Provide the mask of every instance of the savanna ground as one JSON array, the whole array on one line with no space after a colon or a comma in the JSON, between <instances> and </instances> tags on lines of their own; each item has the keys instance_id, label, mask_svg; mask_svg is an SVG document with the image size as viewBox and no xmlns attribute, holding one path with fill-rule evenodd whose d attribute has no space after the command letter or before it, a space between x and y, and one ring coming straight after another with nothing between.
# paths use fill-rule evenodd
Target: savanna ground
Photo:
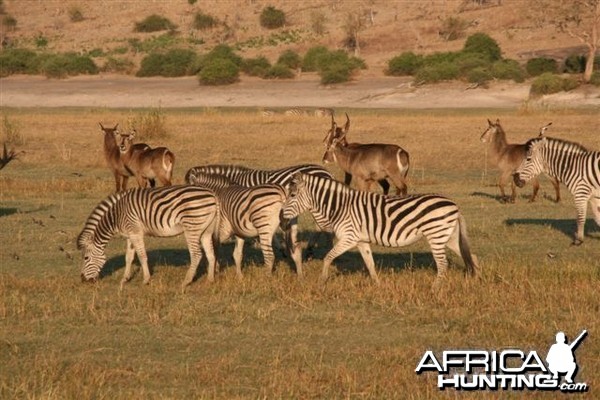
<instances>
[{"instance_id":1,"label":"savanna ground","mask_svg":"<svg viewBox=\"0 0 600 400\"><path fill-rule=\"evenodd\" d=\"M585 243L579 247L569 246L575 226L572 197L563 185L563 202L554 204L552 187L544 177L539 201L529 204L530 186L520 190L516 205L499 202L495 170L487 164L485 146L478 140L489 119L499 117L512 142L521 142L536 135L539 127L553 120L550 134L598 149L597 110L488 110L436 111L348 110L352 118L351 141L396 143L411 152L410 193L434 192L447 195L459 204L468 224L471 244L483 268L482 280L465 277L462 261L452 255L449 277L439 293L431 293L436 268L425 242L401 249L374 248L382 286L371 283L358 252L350 252L337 259L335 272L323 291L317 282L326 248L324 240L304 267L308 277L300 284L286 259L279 258L274 276L266 276L260 251L249 245L245 248L244 279L238 283L231 263L232 244L225 245L220 262L225 265L214 284L206 283L204 263L198 278L183 295L179 289L189 260L183 237L146 240L154 279L149 286L142 285L140 273L121 292L118 288L124 262L124 239L116 238L107 246L108 260L102 281L92 286L79 283L80 257L74 241L92 208L115 188L104 160L98 122L126 124L145 110L93 108L13 109L5 109L5 115L20 128L26 152L0 172L0 267L0 398L124 398L409 398L521 396L558 397L557 392L493 393L437 391L435 374L416 375L414 370L425 350L468 349L535 349L543 358L560 329L572 340L584 328L590 333L576 352L579 369L576 381L588 383L590 397L597 396L600 379L600 327L598 293L600 277L600 229L588 218ZM320 163L328 120L311 117L263 117L254 109L163 109L169 136L146 141L153 145L167 145L177 155L175 183L181 183L188 167L211 163L231 163L268 168L309 162ZM316 229L307 215L300 221L303 242ZM329 169L342 177L334 165Z\"/></svg>"}]
</instances>

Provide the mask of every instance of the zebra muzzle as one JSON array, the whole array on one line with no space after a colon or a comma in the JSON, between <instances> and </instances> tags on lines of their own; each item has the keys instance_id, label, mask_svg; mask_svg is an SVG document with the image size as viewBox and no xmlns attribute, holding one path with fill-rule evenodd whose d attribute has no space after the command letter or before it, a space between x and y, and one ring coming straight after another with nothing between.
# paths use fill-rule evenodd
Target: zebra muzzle
<instances>
[{"instance_id":1,"label":"zebra muzzle","mask_svg":"<svg viewBox=\"0 0 600 400\"><path fill-rule=\"evenodd\" d=\"M525 184L526 182L520 178L520 177L519 173L515 173L513 176L514 182L517 187L522 188Z\"/></svg>"}]
</instances>

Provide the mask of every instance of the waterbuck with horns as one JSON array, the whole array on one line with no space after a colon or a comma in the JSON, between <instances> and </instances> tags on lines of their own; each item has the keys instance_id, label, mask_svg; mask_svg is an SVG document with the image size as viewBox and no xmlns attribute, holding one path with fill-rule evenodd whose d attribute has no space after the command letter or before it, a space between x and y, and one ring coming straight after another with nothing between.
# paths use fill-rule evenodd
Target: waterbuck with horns
<instances>
[{"instance_id":1,"label":"waterbuck with horns","mask_svg":"<svg viewBox=\"0 0 600 400\"><path fill-rule=\"evenodd\" d=\"M104 155L108 165L114 175L116 188L116 192L123 191L127 189L127 182L130 176L134 176L131 170L126 167L121 157L117 140L117 136L119 136L118 127L118 123L113 127L104 127L101 122L99 125L104 134ZM141 143L133 144L132 152L136 153L150 148L147 144Z\"/></svg>"},{"instance_id":2,"label":"waterbuck with horns","mask_svg":"<svg viewBox=\"0 0 600 400\"><path fill-rule=\"evenodd\" d=\"M527 149L527 144L508 144L506 138L506 134L501 125L498 118L494 123L488 119L488 126L479 139L485 143L489 143L490 151L492 162L500 171L500 175L498 183L501 194L501 200L515 203L516 193L515 184L512 179L513 174L526 157ZM547 175L554 187L556 195L556 202L560 202L560 189L558 180L554 177ZM534 202L540 187L537 177L531 180L533 188L533 192L529 202ZM506 196L504 188L510 179L511 186L511 197ZM551 123L540 129L540 137L544 134Z\"/></svg>"},{"instance_id":3,"label":"waterbuck with horns","mask_svg":"<svg viewBox=\"0 0 600 400\"><path fill-rule=\"evenodd\" d=\"M133 139L135 138L135 130L130 133L119 133L121 138L119 146L120 156L126 167L136 178L139 186L143 188L148 187L148 183L154 188L154 179L158 179L164 186L170 186L174 167L175 157L173 153L166 147L149 148L139 152L134 151Z\"/></svg>"},{"instance_id":4,"label":"waterbuck with horns","mask_svg":"<svg viewBox=\"0 0 600 400\"><path fill-rule=\"evenodd\" d=\"M388 194L390 185L387 179L389 179L397 189L397 194L404 196L407 192L406 178L409 168L409 154L398 145L375 143L370 144L348 143L346 137L351 124L347 113L344 128L338 127L332 114L332 125L325 138L326 149L322 159L325 164L335 162L345 173L344 184L349 185L354 176L358 189L368 191L373 182L378 182L382 187L384 194Z\"/></svg>"}]
</instances>

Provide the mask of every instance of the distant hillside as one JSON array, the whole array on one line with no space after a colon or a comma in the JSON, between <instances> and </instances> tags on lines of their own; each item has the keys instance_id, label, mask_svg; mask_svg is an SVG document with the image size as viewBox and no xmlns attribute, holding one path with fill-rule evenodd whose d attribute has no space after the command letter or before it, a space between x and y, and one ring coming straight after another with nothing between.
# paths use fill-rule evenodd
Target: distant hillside
<instances>
[{"instance_id":1,"label":"distant hillside","mask_svg":"<svg viewBox=\"0 0 600 400\"><path fill-rule=\"evenodd\" d=\"M388 1L384 0L346 1L337 0L273 1L247 0L243 1L213 0L145 0L133 1L91 0L67 1L1 0L3 12L16 20L16 29L2 26L2 43L35 49L41 47L53 51L91 52L101 65L107 55L117 54L138 64L143 55L137 44L162 45L161 41L171 40L182 46L190 47L204 53L220 42L239 47L242 56L266 55L273 62L283 50L292 49L301 53L316 44L322 44L331 48L344 48L349 42L348 27L352 18L359 18L363 26L359 31L360 55L370 67L366 74L381 74L388 60L395 55L409 50L421 53L456 50L463 46L465 37L476 32L485 32L494 38L500 45L505 57L521 60L540 54L568 54L571 50L560 50L581 44L564 33L557 33L552 24L536 14L529 1L511 0ZM134 24L151 14L164 16L177 25L176 35L169 38L159 37L166 32L134 33ZM285 27L273 30L262 28L259 22L260 12L269 4L285 12L287 22ZM216 27L204 31L193 28L194 17L200 11L213 17L219 22ZM453 33L447 29L458 28L460 35L456 40L447 40Z\"/></svg>"}]
</instances>

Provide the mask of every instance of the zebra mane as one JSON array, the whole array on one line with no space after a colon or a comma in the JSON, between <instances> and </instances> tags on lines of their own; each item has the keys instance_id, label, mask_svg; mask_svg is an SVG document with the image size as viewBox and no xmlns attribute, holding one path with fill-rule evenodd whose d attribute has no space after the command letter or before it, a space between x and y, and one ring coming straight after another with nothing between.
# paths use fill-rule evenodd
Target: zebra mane
<instances>
[{"instance_id":1,"label":"zebra mane","mask_svg":"<svg viewBox=\"0 0 600 400\"><path fill-rule=\"evenodd\" d=\"M83 229L77 238L77 247L80 251L93 243L97 228L100 223L119 200L132 191L136 190L138 189L131 189L126 192L119 192L111 195L102 201L96 206L87 219Z\"/></svg>"},{"instance_id":2,"label":"zebra mane","mask_svg":"<svg viewBox=\"0 0 600 400\"><path fill-rule=\"evenodd\" d=\"M580 144L575 142L569 141L562 139L547 137L537 137L529 140L526 144L527 151L529 150L533 144L538 142L544 139L547 140L546 146L550 146L554 147L558 145L565 151L568 152L581 153L590 152L587 148Z\"/></svg>"}]
</instances>

